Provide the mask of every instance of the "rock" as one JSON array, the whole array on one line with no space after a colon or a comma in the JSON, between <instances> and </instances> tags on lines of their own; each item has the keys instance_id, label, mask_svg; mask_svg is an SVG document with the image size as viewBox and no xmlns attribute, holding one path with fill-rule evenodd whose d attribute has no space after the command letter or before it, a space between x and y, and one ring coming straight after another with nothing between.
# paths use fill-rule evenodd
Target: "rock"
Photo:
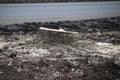
<instances>
[{"instance_id":1,"label":"rock","mask_svg":"<svg viewBox=\"0 0 120 80\"><path fill-rule=\"evenodd\" d=\"M8 64L8 66L12 66L13 62L14 61L10 61Z\"/></svg>"},{"instance_id":2,"label":"rock","mask_svg":"<svg viewBox=\"0 0 120 80\"><path fill-rule=\"evenodd\" d=\"M0 66L4 65L8 65L9 62L11 62L7 59L4 59L0 60Z\"/></svg>"},{"instance_id":3,"label":"rock","mask_svg":"<svg viewBox=\"0 0 120 80\"><path fill-rule=\"evenodd\" d=\"M9 42L0 42L0 49L2 49L8 46L9 44Z\"/></svg>"},{"instance_id":4,"label":"rock","mask_svg":"<svg viewBox=\"0 0 120 80\"><path fill-rule=\"evenodd\" d=\"M119 66L120 66L120 53L116 54L115 54L113 58L114 59L114 63Z\"/></svg>"},{"instance_id":5,"label":"rock","mask_svg":"<svg viewBox=\"0 0 120 80\"><path fill-rule=\"evenodd\" d=\"M17 54L14 52L13 52L8 56L12 58L16 57Z\"/></svg>"},{"instance_id":6,"label":"rock","mask_svg":"<svg viewBox=\"0 0 120 80\"><path fill-rule=\"evenodd\" d=\"M22 70L22 68L20 67L16 70L19 72L23 71Z\"/></svg>"}]
</instances>

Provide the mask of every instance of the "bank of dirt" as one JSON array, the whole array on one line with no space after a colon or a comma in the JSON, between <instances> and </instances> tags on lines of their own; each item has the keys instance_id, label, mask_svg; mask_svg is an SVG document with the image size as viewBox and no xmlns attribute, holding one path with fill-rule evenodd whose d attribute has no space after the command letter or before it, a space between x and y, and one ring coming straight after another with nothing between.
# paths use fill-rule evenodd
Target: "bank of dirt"
<instances>
[{"instance_id":1,"label":"bank of dirt","mask_svg":"<svg viewBox=\"0 0 120 80\"><path fill-rule=\"evenodd\" d=\"M49 24L48 22L42 23L35 23L37 22L19 24L7 25L1 25L0 28L0 80L120 80L120 44L119 46L120 40L120 17L116 17L112 18L108 18L92 20L69 21L50 22ZM72 44L50 44L46 42L45 43L43 42L37 41L37 31L40 27L44 27L57 29L62 28L68 31L75 31L79 32L79 40L75 42Z\"/></svg>"}]
</instances>

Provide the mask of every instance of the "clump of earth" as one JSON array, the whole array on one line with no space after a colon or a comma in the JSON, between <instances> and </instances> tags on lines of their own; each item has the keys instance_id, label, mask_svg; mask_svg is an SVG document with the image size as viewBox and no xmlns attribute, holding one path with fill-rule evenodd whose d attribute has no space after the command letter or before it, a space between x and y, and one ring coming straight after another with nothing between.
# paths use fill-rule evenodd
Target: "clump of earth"
<instances>
[{"instance_id":1,"label":"clump of earth","mask_svg":"<svg viewBox=\"0 0 120 80\"><path fill-rule=\"evenodd\" d=\"M115 17L113 18L98 19L92 20L70 21L49 22L41 23L34 23L36 22L30 23L17 24L9 25L1 25L0 28L0 80L120 80L120 44L119 46L120 38L120 17ZM37 41L37 32L39 27L43 26L42 27L44 26L50 28L59 29L58 25L59 26L68 31L75 31L79 32L80 37L79 40L71 44L50 44L46 42Z\"/></svg>"}]
</instances>

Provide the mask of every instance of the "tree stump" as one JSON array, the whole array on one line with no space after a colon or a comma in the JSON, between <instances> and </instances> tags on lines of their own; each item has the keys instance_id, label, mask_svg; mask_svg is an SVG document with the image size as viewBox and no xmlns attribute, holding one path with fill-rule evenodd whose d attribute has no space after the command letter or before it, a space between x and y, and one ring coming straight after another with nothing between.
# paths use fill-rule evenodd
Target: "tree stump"
<instances>
[{"instance_id":1,"label":"tree stump","mask_svg":"<svg viewBox=\"0 0 120 80\"><path fill-rule=\"evenodd\" d=\"M78 33L79 32L66 31L62 29L56 30L58 29L52 29L40 27L40 28L37 35L38 35L38 39L41 41L46 42L51 44L52 43L65 44L71 44L78 40L78 35L77 37Z\"/></svg>"}]
</instances>

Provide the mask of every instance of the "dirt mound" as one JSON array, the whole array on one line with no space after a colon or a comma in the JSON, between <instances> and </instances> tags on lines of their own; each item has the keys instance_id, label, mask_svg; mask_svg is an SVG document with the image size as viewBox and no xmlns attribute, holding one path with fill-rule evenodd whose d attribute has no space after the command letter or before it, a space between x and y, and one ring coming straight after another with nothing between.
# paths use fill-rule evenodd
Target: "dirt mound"
<instances>
[{"instance_id":1,"label":"dirt mound","mask_svg":"<svg viewBox=\"0 0 120 80\"><path fill-rule=\"evenodd\" d=\"M9 25L0 25L0 80L120 80L120 45L117 44L120 42L120 33L119 35L120 30L119 25L120 27L120 17L115 17L117 18L109 18L92 20L70 21L49 22L41 23L34 23L36 22L30 23L17 24ZM74 31L78 31L79 33L80 40L77 41L72 44L50 44L46 42L43 42L37 41L36 34L36 32L40 26L45 26L45 27L57 29L62 28L66 30Z\"/></svg>"},{"instance_id":2,"label":"dirt mound","mask_svg":"<svg viewBox=\"0 0 120 80\"><path fill-rule=\"evenodd\" d=\"M117 54L115 53L119 53L119 49L118 51L117 48L113 55L112 52L115 50L110 51L107 53L100 49L104 47L100 46L97 47L92 41L79 41L71 45L58 44L54 44L40 43L24 42L26 43L21 42L17 43L10 43L8 46L1 49L0 62L0 79L3 80L10 80L8 79L17 80L21 79L24 80L49 80L119 80L120 78L120 67L117 63L116 65L116 60L118 59L118 55L117 57L113 56ZM111 47L107 46L109 48L105 48L103 49L108 49ZM107 54L107 55L109 57L103 56Z\"/></svg>"}]
</instances>

